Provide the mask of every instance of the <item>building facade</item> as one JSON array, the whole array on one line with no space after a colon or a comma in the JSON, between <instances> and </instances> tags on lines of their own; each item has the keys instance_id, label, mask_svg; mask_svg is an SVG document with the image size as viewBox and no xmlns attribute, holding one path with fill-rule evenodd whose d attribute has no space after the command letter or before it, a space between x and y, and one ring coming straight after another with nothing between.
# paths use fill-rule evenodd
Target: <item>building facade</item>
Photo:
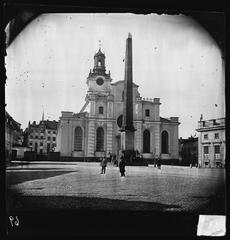
<instances>
[{"instance_id":1,"label":"building facade","mask_svg":"<svg viewBox=\"0 0 230 240\"><path fill-rule=\"evenodd\" d=\"M15 121L6 110L5 112L5 156L7 159L11 159L13 147L16 146L22 145L23 137L23 132L21 128L21 124Z\"/></svg>"},{"instance_id":2,"label":"building facade","mask_svg":"<svg viewBox=\"0 0 230 240\"><path fill-rule=\"evenodd\" d=\"M198 166L198 139L197 137L193 137L191 136L190 138L184 139L180 138L179 141L179 147L180 163L181 165L186 166L192 165L193 166Z\"/></svg>"},{"instance_id":3,"label":"building facade","mask_svg":"<svg viewBox=\"0 0 230 240\"><path fill-rule=\"evenodd\" d=\"M37 125L35 120L31 125L29 121L28 127L25 131L25 133L27 140L26 142L31 151L37 152L39 154L46 154L50 152L55 150L56 145L57 131L57 126L58 122L56 121L42 120Z\"/></svg>"},{"instance_id":4,"label":"building facade","mask_svg":"<svg viewBox=\"0 0 230 240\"><path fill-rule=\"evenodd\" d=\"M199 156L199 166L204 167L224 167L225 165L226 150L225 135L225 118L218 118L220 119L205 120L207 121L201 120L198 123L198 127L197 131L199 132L198 146Z\"/></svg>"},{"instance_id":5,"label":"building facade","mask_svg":"<svg viewBox=\"0 0 230 240\"><path fill-rule=\"evenodd\" d=\"M121 134L120 129L122 125L124 106L124 80L112 82L110 72L106 73L105 62L105 56L100 49L94 56L94 68L90 71L86 82L88 89L85 100L85 104L79 113L76 113L63 111L58 126L57 146L56 151L59 151L61 156L76 157L99 157L103 154L113 154L118 155L121 148ZM137 87L140 87L133 82L133 118L134 126L136 130L134 140L135 150L142 154L144 158L151 158L154 156L161 156L161 158L166 160L173 159L178 159L179 155L178 144L178 125L179 127L178 117L172 117L168 119L160 117L160 98L148 99L141 97Z\"/></svg>"}]
</instances>

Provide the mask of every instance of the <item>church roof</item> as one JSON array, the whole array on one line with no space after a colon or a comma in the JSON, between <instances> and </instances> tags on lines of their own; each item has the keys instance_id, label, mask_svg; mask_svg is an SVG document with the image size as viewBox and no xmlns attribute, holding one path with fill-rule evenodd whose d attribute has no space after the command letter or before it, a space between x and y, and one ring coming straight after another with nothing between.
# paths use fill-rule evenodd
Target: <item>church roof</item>
<instances>
[{"instance_id":1,"label":"church roof","mask_svg":"<svg viewBox=\"0 0 230 240\"><path fill-rule=\"evenodd\" d=\"M163 122L172 122L168 119L160 117L160 121Z\"/></svg>"},{"instance_id":2,"label":"church roof","mask_svg":"<svg viewBox=\"0 0 230 240\"><path fill-rule=\"evenodd\" d=\"M118 81L110 84L113 85L117 85L124 82L124 80L122 80ZM138 85L133 82L133 84L135 87L139 87L139 85Z\"/></svg>"}]
</instances>

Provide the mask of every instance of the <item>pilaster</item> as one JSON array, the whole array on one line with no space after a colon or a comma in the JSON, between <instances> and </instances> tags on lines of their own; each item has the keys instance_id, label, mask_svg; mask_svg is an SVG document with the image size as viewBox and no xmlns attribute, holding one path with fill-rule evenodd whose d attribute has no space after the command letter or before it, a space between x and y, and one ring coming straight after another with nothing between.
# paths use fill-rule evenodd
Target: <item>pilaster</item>
<instances>
[{"instance_id":1,"label":"pilaster","mask_svg":"<svg viewBox=\"0 0 230 240\"><path fill-rule=\"evenodd\" d=\"M88 144L87 153L87 157L94 157L95 141L95 121L93 120L89 120L88 135Z\"/></svg>"}]
</instances>

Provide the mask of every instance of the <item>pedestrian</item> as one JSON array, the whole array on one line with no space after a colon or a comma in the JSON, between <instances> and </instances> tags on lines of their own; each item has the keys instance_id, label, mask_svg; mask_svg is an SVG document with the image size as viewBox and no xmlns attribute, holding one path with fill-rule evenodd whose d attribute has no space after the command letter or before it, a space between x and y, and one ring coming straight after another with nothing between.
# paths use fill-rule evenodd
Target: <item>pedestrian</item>
<instances>
[{"instance_id":1,"label":"pedestrian","mask_svg":"<svg viewBox=\"0 0 230 240\"><path fill-rule=\"evenodd\" d=\"M109 151L109 161L112 162L112 155Z\"/></svg>"},{"instance_id":2,"label":"pedestrian","mask_svg":"<svg viewBox=\"0 0 230 240\"><path fill-rule=\"evenodd\" d=\"M116 154L113 154L113 160L112 160L114 165L118 165L116 163Z\"/></svg>"},{"instance_id":3,"label":"pedestrian","mask_svg":"<svg viewBox=\"0 0 230 240\"><path fill-rule=\"evenodd\" d=\"M161 160L159 156L157 159L157 165L158 169L161 169Z\"/></svg>"},{"instance_id":4,"label":"pedestrian","mask_svg":"<svg viewBox=\"0 0 230 240\"><path fill-rule=\"evenodd\" d=\"M101 164L101 168L102 166L101 170L101 174L105 174L106 170L107 163L105 155L102 159Z\"/></svg>"},{"instance_id":5,"label":"pedestrian","mask_svg":"<svg viewBox=\"0 0 230 240\"><path fill-rule=\"evenodd\" d=\"M121 177L125 176L125 161L123 153L120 159L119 166L119 167L121 175Z\"/></svg>"}]
</instances>

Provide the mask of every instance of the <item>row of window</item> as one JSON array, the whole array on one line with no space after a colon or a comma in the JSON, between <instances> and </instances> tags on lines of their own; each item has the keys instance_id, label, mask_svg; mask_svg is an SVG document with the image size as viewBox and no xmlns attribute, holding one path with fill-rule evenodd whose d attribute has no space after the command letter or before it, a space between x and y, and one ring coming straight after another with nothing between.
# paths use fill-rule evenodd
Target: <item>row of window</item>
<instances>
[{"instance_id":1,"label":"row of window","mask_svg":"<svg viewBox=\"0 0 230 240\"><path fill-rule=\"evenodd\" d=\"M49 129L48 134L53 134L51 133L56 134L56 131L50 131ZM32 132L39 133L41 132L39 130L35 130Z\"/></svg>"},{"instance_id":2,"label":"row of window","mask_svg":"<svg viewBox=\"0 0 230 240\"><path fill-rule=\"evenodd\" d=\"M47 140L51 140L52 139L54 141L56 141L56 137L51 138L49 135L47 138ZM34 139L39 139L39 137L37 136L33 137L32 134L30 137L31 139L36 138ZM44 139L43 136L40 136L40 139Z\"/></svg>"},{"instance_id":3,"label":"row of window","mask_svg":"<svg viewBox=\"0 0 230 240\"><path fill-rule=\"evenodd\" d=\"M219 139L219 133L215 133L214 135L214 139ZM209 139L208 134L204 134L204 138L205 140Z\"/></svg>"},{"instance_id":4,"label":"row of window","mask_svg":"<svg viewBox=\"0 0 230 240\"><path fill-rule=\"evenodd\" d=\"M47 143L47 148L49 146L50 148L51 144L49 143ZM52 147L55 147L57 145L54 143L53 142ZM35 145L35 147L37 147L39 143L36 142ZM40 146L43 146L43 142L40 142ZM34 145L32 144L34 143L30 142L30 146Z\"/></svg>"},{"instance_id":5,"label":"row of window","mask_svg":"<svg viewBox=\"0 0 230 240\"><path fill-rule=\"evenodd\" d=\"M214 148L214 153L216 154L220 154L220 145L215 145ZM204 146L204 154L209 154L209 146Z\"/></svg>"},{"instance_id":6,"label":"row of window","mask_svg":"<svg viewBox=\"0 0 230 240\"><path fill-rule=\"evenodd\" d=\"M77 151L82 151L82 148L83 132L80 126L75 128L74 141L74 150ZM96 151L101 152L99 151L104 151L104 129L101 127L99 127L96 131ZM168 133L167 131L163 131L161 135L161 153L166 154L169 152L169 146ZM149 153L150 151L150 134L149 130L146 129L143 133L143 152L145 153Z\"/></svg>"}]
</instances>

